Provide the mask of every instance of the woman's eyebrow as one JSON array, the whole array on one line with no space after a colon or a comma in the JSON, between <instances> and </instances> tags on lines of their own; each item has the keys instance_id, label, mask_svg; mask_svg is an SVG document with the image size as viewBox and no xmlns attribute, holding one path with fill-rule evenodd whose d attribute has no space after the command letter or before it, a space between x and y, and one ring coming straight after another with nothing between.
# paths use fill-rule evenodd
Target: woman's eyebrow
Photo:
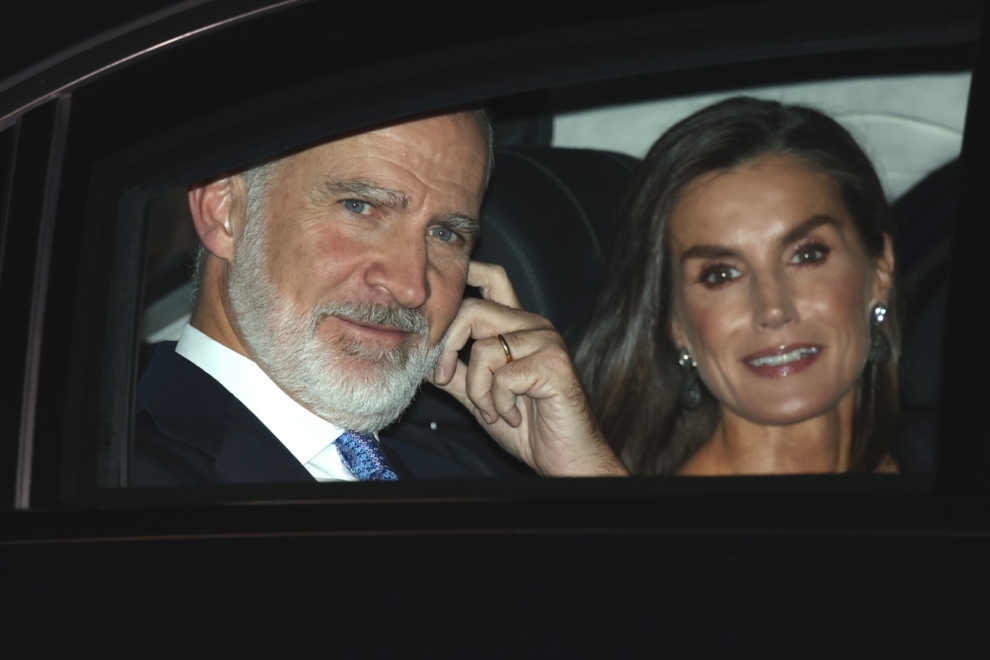
<instances>
[{"instance_id":1,"label":"woman's eyebrow","mask_svg":"<svg viewBox=\"0 0 990 660\"><path fill-rule=\"evenodd\" d=\"M692 258L710 259L717 258L732 258L737 256L736 252L723 246L713 245L695 245L683 252L681 256L682 261Z\"/></svg>"},{"instance_id":2,"label":"woman's eyebrow","mask_svg":"<svg viewBox=\"0 0 990 660\"><path fill-rule=\"evenodd\" d=\"M787 232L780 241L781 245L788 245L803 238L822 225L828 225L839 226L839 221L828 215L818 214L809 218L796 227ZM692 258L708 259L725 258L734 258L738 256L737 252L727 247L716 245L695 245L683 252L681 256L682 261Z\"/></svg>"},{"instance_id":3,"label":"woman's eyebrow","mask_svg":"<svg viewBox=\"0 0 990 660\"><path fill-rule=\"evenodd\" d=\"M781 245L787 245L805 237L817 228L824 225L828 225L839 226L839 221L831 216L822 214L818 214L809 218L796 227L789 231L781 240Z\"/></svg>"}]
</instances>

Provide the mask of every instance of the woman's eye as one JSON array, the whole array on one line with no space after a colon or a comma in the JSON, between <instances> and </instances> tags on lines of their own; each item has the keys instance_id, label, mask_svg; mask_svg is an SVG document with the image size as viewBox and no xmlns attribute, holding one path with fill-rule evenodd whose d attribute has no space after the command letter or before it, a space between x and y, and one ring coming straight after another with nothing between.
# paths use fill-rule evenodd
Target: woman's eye
<instances>
[{"instance_id":1,"label":"woman's eye","mask_svg":"<svg viewBox=\"0 0 990 660\"><path fill-rule=\"evenodd\" d=\"M372 207L369 203L359 200L353 199L343 200L343 204L346 209L356 214L363 215L369 214Z\"/></svg>"},{"instance_id":2,"label":"woman's eye","mask_svg":"<svg viewBox=\"0 0 990 660\"><path fill-rule=\"evenodd\" d=\"M450 229L443 227L436 227L430 230L430 235L435 237L442 241L446 242L450 242L455 238L455 234Z\"/></svg>"},{"instance_id":3,"label":"woman's eye","mask_svg":"<svg viewBox=\"0 0 990 660\"><path fill-rule=\"evenodd\" d=\"M827 256L830 251L829 247L819 244L811 244L800 247L792 258L790 263L799 265L820 262Z\"/></svg>"},{"instance_id":4,"label":"woman's eye","mask_svg":"<svg viewBox=\"0 0 990 660\"><path fill-rule=\"evenodd\" d=\"M704 284L710 286L716 286L736 279L742 275L739 270L726 264L720 264L715 266L707 268L702 272L701 281Z\"/></svg>"}]
</instances>

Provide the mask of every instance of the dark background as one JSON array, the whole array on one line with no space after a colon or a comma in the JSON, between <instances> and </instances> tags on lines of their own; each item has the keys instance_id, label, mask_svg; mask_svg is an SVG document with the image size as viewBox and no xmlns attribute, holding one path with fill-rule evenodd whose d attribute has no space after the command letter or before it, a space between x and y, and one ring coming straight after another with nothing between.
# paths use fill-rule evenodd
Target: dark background
<instances>
[{"instance_id":1,"label":"dark background","mask_svg":"<svg viewBox=\"0 0 990 660\"><path fill-rule=\"evenodd\" d=\"M4 0L0 5L0 82L30 66L74 45L152 13L183 3L178 0Z\"/></svg>"}]
</instances>

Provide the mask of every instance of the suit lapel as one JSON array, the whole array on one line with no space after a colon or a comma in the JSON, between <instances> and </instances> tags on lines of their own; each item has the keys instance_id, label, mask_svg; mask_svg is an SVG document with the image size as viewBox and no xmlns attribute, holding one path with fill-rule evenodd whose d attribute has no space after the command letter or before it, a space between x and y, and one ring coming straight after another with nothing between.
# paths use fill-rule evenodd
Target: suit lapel
<instances>
[{"instance_id":1,"label":"suit lapel","mask_svg":"<svg viewBox=\"0 0 990 660\"><path fill-rule=\"evenodd\" d=\"M218 382L191 362L175 352L175 342L162 342L139 385L139 393L143 404L162 433L213 458L213 472L222 483L279 483L316 481L309 473L255 415Z\"/></svg>"},{"instance_id":2,"label":"suit lapel","mask_svg":"<svg viewBox=\"0 0 990 660\"><path fill-rule=\"evenodd\" d=\"M265 483L314 482L314 478L280 441L238 400L231 395L228 406L222 444L213 469L218 478L224 483Z\"/></svg>"},{"instance_id":3,"label":"suit lapel","mask_svg":"<svg viewBox=\"0 0 990 660\"><path fill-rule=\"evenodd\" d=\"M415 478L413 474L402 459L398 452L386 444L387 442L383 437L378 444L380 448L388 461L389 466L400 480Z\"/></svg>"},{"instance_id":4,"label":"suit lapel","mask_svg":"<svg viewBox=\"0 0 990 660\"><path fill-rule=\"evenodd\" d=\"M207 455L213 460L211 471L221 483L273 483L314 482L314 478L255 415L218 382L191 362L175 352L175 342L162 342L139 385L140 400L162 433ZM479 476L448 458L437 453L428 442L422 447L388 437L381 437L380 446L394 472L401 479L439 477L453 478Z\"/></svg>"}]
</instances>

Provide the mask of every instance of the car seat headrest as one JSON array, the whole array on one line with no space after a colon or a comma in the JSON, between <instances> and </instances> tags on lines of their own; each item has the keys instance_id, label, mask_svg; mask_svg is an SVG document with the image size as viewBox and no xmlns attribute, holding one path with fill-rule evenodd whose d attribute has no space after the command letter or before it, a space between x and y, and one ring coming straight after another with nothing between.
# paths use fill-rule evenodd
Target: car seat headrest
<instances>
[{"instance_id":1,"label":"car seat headrest","mask_svg":"<svg viewBox=\"0 0 990 660\"><path fill-rule=\"evenodd\" d=\"M500 264L505 268L525 309L547 317L562 334L578 319L593 289L612 217L631 181L638 160L625 155L593 150L534 147L501 150L497 155L495 169L482 211L482 233L473 256L475 260Z\"/></svg>"}]
</instances>

